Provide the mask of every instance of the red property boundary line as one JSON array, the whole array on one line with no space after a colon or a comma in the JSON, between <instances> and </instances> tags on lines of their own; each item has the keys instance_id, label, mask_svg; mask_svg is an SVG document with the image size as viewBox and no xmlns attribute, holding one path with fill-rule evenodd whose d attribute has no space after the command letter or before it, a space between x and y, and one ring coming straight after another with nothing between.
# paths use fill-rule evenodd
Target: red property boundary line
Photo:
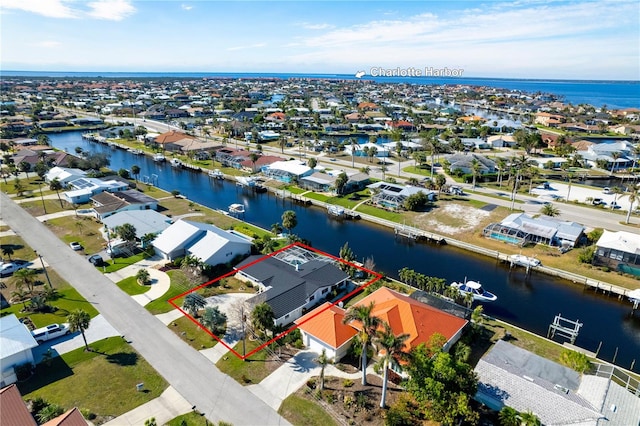
<instances>
[{"instance_id":1,"label":"red property boundary line","mask_svg":"<svg viewBox=\"0 0 640 426\"><path fill-rule=\"evenodd\" d=\"M304 244L296 242L258 259L237 270L235 269L217 278L213 279L168 300L170 304L213 338L220 344L224 345L230 352L240 359L245 360L252 355L279 339L285 336L303 324L330 308L359 293L369 286L382 278L383 275L319 250L313 248ZM219 337L213 333L192 316L175 303L176 300L196 291L202 288L210 285L236 273L239 270L242 270L277 254L287 250L294 246L298 246L318 254L324 256L373 276L373 278L361 286L359 286L355 289L327 307L319 311L300 324L293 326L287 330L279 334L257 348L243 356L228 345Z\"/></svg>"}]
</instances>

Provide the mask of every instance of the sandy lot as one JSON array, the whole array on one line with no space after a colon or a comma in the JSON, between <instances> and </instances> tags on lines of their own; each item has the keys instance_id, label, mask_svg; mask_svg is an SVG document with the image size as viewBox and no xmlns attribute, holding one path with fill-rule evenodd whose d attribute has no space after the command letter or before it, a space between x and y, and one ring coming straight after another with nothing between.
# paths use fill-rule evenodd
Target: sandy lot
<instances>
[{"instance_id":1,"label":"sandy lot","mask_svg":"<svg viewBox=\"0 0 640 426\"><path fill-rule=\"evenodd\" d=\"M416 222L428 229L433 230L433 232L451 235L455 235L472 231L491 215L491 212L468 206L457 204L448 204L437 210L439 214L427 213L420 214L416 218ZM447 224L442 223L436 216L446 215Z\"/></svg>"}]
</instances>

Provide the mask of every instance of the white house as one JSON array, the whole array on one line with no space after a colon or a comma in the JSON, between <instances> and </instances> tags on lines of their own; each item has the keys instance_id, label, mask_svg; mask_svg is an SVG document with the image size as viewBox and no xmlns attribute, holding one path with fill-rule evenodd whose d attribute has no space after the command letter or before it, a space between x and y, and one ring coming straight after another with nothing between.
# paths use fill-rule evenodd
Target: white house
<instances>
[{"instance_id":1,"label":"white house","mask_svg":"<svg viewBox=\"0 0 640 426\"><path fill-rule=\"evenodd\" d=\"M294 178L297 179L307 176L313 173L313 169L307 166L304 162L297 160L290 160L288 161L277 161L263 167L262 171L266 176L285 182L291 182Z\"/></svg>"},{"instance_id":2,"label":"white house","mask_svg":"<svg viewBox=\"0 0 640 426\"><path fill-rule=\"evenodd\" d=\"M130 186L126 183L118 180L103 180L96 178L83 177L72 181L68 184L74 189L63 193L65 200L72 204L77 204L89 202L92 196L106 191L110 192L114 192L126 190Z\"/></svg>"},{"instance_id":3,"label":"white house","mask_svg":"<svg viewBox=\"0 0 640 426\"><path fill-rule=\"evenodd\" d=\"M208 224L182 220L178 220L162 232L152 243L156 253L169 260L182 256L191 255L196 257L205 263L214 266L221 263L229 262L239 255L243 256L250 253L252 244L248 238L243 238L233 233Z\"/></svg>"},{"instance_id":4,"label":"white house","mask_svg":"<svg viewBox=\"0 0 640 426\"><path fill-rule=\"evenodd\" d=\"M21 323L15 315L11 314L0 318L0 388L16 382L17 378L13 367L27 363L34 363L34 358L31 350L39 345L25 325Z\"/></svg>"},{"instance_id":5,"label":"white house","mask_svg":"<svg viewBox=\"0 0 640 426\"><path fill-rule=\"evenodd\" d=\"M59 179L57 180L64 185L65 185L72 181L86 176L86 172L82 170L73 168L67 168L55 166L46 173L44 177L46 182L49 183L55 179Z\"/></svg>"}]
</instances>

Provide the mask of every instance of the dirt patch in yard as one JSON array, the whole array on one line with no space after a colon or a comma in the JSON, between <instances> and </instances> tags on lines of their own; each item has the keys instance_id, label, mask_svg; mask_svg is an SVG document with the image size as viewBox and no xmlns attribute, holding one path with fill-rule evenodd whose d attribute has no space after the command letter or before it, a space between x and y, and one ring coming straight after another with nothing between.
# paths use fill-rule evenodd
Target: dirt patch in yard
<instances>
[{"instance_id":1,"label":"dirt patch in yard","mask_svg":"<svg viewBox=\"0 0 640 426\"><path fill-rule=\"evenodd\" d=\"M435 232L440 234L453 235L463 234L476 230L485 225L492 216L492 212L477 208L467 205L455 203L451 203L443 206L430 212L417 215L414 220L417 227Z\"/></svg>"}]
</instances>

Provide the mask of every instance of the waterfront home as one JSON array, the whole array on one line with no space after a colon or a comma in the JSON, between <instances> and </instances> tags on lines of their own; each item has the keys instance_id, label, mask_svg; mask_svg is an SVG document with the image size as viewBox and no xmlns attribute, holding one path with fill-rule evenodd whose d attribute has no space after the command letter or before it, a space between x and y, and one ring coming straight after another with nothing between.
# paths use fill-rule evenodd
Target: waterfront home
<instances>
[{"instance_id":1,"label":"waterfront home","mask_svg":"<svg viewBox=\"0 0 640 426\"><path fill-rule=\"evenodd\" d=\"M131 224L136 229L136 239L141 241L144 235L151 234L159 234L169 227L172 222L171 218L153 210L127 210L108 216L101 221L107 229L113 229L126 223Z\"/></svg>"},{"instance_id":2,"label":"waterfront home","mask_svg":"<svg viewBox=\"0 0 640 426\"><path fill-rule=\"evenodd\" d=\"M44 178L47 183L49 183L55 179L56 179L64 186L65 186L72 181L86 176L86 172L82 170L73 168L67 168L56 166L48 171L45 175Z\"/></svg>"},{"instance_id":3,"label":"waterfront home","mask_svg":"<svg viewBox=\"0 0 640 426\"><path fill-rule=\"evenodd\" d=\"M534 124L539 124L546 127L556 127L560 124L565 122L565 117L561 115L544 112L539 112L535 114Z\"/></svg>"},{"instance_id":4,"label":"waterfront home","mask_svg":"<svg viewBox=\"0 0 640 426\"><path fill-rule=\"evenodd\" d=\"M275 325L285 325L293 322L305 314L307 310L328 299L346 288L348 280L348 275L326 258L321 258L317 256L299 256L297 251L312 253L298 246L295 246L272 256L251 256L236 266L236 278L249 282L258 288L259 293L247 301L251 304L267 303L273 309Z\"/></svg>"},{"instance_id":5,"label":"waterfront home","mask_svg":"<svg viewBox=\"0 0 640 426\"><path fill-rule=\"evenodd\" d=\"M97 178L83 177L69 182L69 185L72 189L63 193L65 200L72 204L82 204L90 201L91 197L102 192L113 192L125 190L129 188L129 184L116 179L107 179L103 180Z\"/></svg>"},{"instance_id":6,"label":"waterfront home","mask_svg":"<svg viewBox=\"0 0 640 426\"><path fill-rule=\"evenodd\" d=\"M289 183L295 180L298 181L302 178L313 173L313 169L307 166L304 161L294 160L287 161L278 161L270 164L262 168L262 172L265 176L287 183Z\"/></svg>"},{"instance_id":7,"label":"waterfront home","mask_svg":"<svg viewBox=\"0 0 640 426\"><path fill-rule=\"evenodd\" d=\"M153 139L152 143L157 145L163 149L169 151L180 151L185 144L185 143L180 144L177 142L182 141L186 142L186 146L198 138L195 137L182 132L172 130L167 132L166 132L159 135Z\"/></svg>"},{"instance_id":8,"label":"waterfront home","mask_svg":"<svg viewBox=\"0 0 640 426\"><path fill-rule=\"evenodd\" d=\"M21 365L29 363L35 364L32 349L38 346L38 344L27 327L19 321L15 314L11 314L0 318L0 364L2 367L0 379L0 387L4 387L17 381L15 367ZM1 410L4 411L5 407Z\"/></svg>"},{"instance_id":9,"label":"waterfront home","mask_svg":"<svg viewBox=\"0 0 640 426\"><path fill-rule=\"evenodd\" d=\"M485 174L495 173L497 171L495 162L485 156L473 153L458 153L445 156L450 165L449 170L450 173L454 173L458 170L465 174L471 174L473 171L473 163L475 159L478 162L480 173Z\"/></svg>"},{"instance_id":10,"label":"waterfront home","mask_svg":"<svg viewBox=\"0 0 640 426\"><path fill-rule=\"evenodd\" d=\"M223 166L237 168L241 168L243 162L250 159L250 152L246 150L242 149L236 149L228 147L224 147L217 150L215 156L216 161L220 162Z\"/></svg>"},{"instance_id":11,"label":"waterfront home","mask_svg":"<svg viewBox=\"0 0 640 426\"><path fill-rule=\"evenodd\" d=\"M168 260L173 260L179 257L190 255L199 259L204 263L212 266L229 263L238 257L246 256L250 253L252 244L250 240L239 236L229 231L223 230L215 226L198 222L186 221L181 219L177 221L158 235L152 244L157 254Z\"/></svg>"},{"instance_id":12,"label":"waterfront home","mask_svg":"<svg viewBox=\"0 0 640 426\"><path fill-rule=\"evenodd\" d=\"M584 236L585 227L574 222L562 221L548 216L534 217L525 213L513 213L508 216L499 223L492 223L483 229L483 234L485 237L505 242L522 246L539 243L551 246L574 247L578 244Z\"/></svg>"},{"instance_id":13,"label":"waterfront home","mask_svg":"<svg viewBox=\"0 0 640 426\"><path fill-rule=\"evenodd\" d=\"M243 169L253 173L260 171L261 169L270 165L276 162L283 161L285 160L281 157L269 155L260 155L254 163L251 158L247 158L240 162L240 167Z\"/></svg>"},{"instance_id":14,"label":"waterfront home","mask_svg":"<svg viewBox=\"0 0 640 426\"><path fill-rule=\"evenodd\" d=\"M346 144L344 149L345 155L353 155L357 157L365 157L369 156L369 150L375 149L375 157L382 158L389 157L390 153L390 150L382 144L377 144L368 142L361 144Z\"/></svg>"},{"instance_id":15,"label":"waterfront home","mask_svg":"<svg viewBox=\"0 0 640 426\"><path fill-rule=\"evenodd\" d=\"M356 303L356 306L367 306L373 302L372 315L378 317L389 324L395 335L407 333L409 336L402 351L407 352L421 344L428 343L431 337L437 332L447 338L442 350L448 351L450 347L458 341L468 321L440 310L386 287L382 287ZM348 324L342 324L346 312L343 308L329 304L324 304L295 321L302 334L302 340L306 347L318 353L324 349L327 355L335 361L340 360L347 352L361 325L358 321L353 321Z\"/></svg>"},{"instance_id":16,"label":"waterfront home","mask_svg":"<svg viewBox=\"0 0 640 426\"><path fill-rule=\"evenodd\" d=\"M594 256L593 264L607 266L614 270L620 271L640 277L640 234L623 231L616 232L605 230L596 244L596 249Z\"/></svg>"},{"instance_id":17,"label":"waterfront home","mask_svg":"<svg viewBox=\"0 0 640 426\"><path fill-rule=\"evenodd\" d=\"M157 210L158 206L158 201L154 198L150 197L143 193L136 190L126 190L115 192L102 192L91 197L93 208L97 218L102 221L105 218L120 212L132 210Z\"/></svg>"},{"instance_id":18,"label":"waterfront home","mask_svg":"<svg viewBox=\"0 0 640 426\"><path fill-rule=\"evenodd\" d=\"M380 181L366 186L370 189L373 194L371 201L372 203L381 207L395 210L403 208L405 200L410 196L421 192L425 194L430 202L436 200L436 192L422 188L408 185L401 185L384 181Z\"/></svg>"},{"instance_id":19,"label":"waterfront home","mask_svg":"<svg viewBox=\"0 0 640 426\"><path fill-rule=\"evenodd\" d=\"M606 162L606 170L617 170L632 166L634 156L633 151L633 146L629 141L623 140L623 141L603 143L595 143L588 146L586 150L581 150L576 152L592 167L598 167L598 163Z\"/></svg>"},{"instance_id":20,"label":"waterfront home","mask_svg":"<svg viewBox=\"0 0 640 426\"><path fill-rule=\"evenodd\" d=\"M501 134L499 135L492 135L487 137L487 142L492 148L496 148L511 147L515 146L517 143L513 135L507 135Z\"/></svg>"},{"instance_id":21,"label":"waterfront home","mask_svg":"<svg viewBox=\"0 0 640 426\"><path fill-rule=\"evenodd\" d=\"M302 188L309 190L323 192L329 192L334 186L337 177L326 173L314 172L312 175L306 176L299 180L298 185Z\"/></svg>"},{"instance_id":22,"label":"waterfront home","mask_svg":"<svg viewBox=\"0 0 640 426\"><path fill-rule=\"evenodd\" d=\"M480 360L474 370L478 377L478 389L474 399L492 409L498 411L507 406L521 412L533 412L544 425L608 425L625 426L637 423L640 410L640 398L633 394L633 389L626 389L613 380L611 374L615 367L609 366L599 369L597 375L580 374L573 370L501 340L499 340ZM627 376L619 370L616 374L619 377ZM620 379L623 384L627 379Z\"/></svg>"}]
</instances>

